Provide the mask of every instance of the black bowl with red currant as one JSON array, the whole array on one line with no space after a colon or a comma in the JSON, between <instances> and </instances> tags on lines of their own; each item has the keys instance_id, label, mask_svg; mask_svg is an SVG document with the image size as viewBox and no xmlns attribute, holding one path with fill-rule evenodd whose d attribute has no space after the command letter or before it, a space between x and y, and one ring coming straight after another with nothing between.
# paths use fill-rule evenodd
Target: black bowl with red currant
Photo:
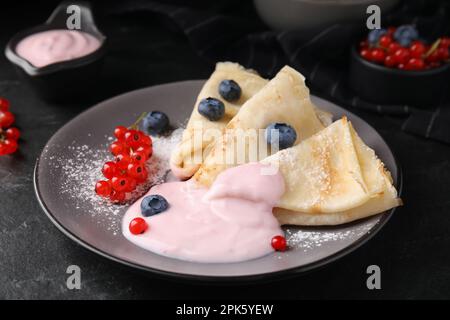
<instances>
[{"instance_id":1,"label":"black bowl with red currant","mask_svg":"<svg viewBox=\"0 0 450 320\"><path fill-rule=\"evenodd\" d=\"M369 32L366 38L352 48L352 55L350 71L350 85L360 97L372 102L384 104L403 104L426 108L439 103L444 92L448 87L450 76L450 37L442 36L436 39L426 40L413 25L404 25L397 27L390 27L386 29L376 29Z\"/></svg>"}]
</instances>

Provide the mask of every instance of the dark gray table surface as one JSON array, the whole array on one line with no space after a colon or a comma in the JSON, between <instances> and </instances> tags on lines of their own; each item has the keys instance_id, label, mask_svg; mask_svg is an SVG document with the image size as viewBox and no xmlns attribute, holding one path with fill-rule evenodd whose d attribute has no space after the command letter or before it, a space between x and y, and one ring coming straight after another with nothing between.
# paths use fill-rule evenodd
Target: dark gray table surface
<instances>
[{"instance_id":1,"label":"dark gray table surface","mask_svg":"<svg viewBox=\"0 0 450 320\"><path fill-rule=\"evenodd\" d=\"M111 18L102 22L102 29L111 39L112 49L107 59L102 81L85 102L63 105L47 103L37 97L27 85L20 80L4 56L0 56L0 95L8 98L17 117L17 124L24 134L19 153L14 156L0 157L0 298L15 299L62 299L231 298L450 298L450 146L402 133L397 119L360 112L355 112L379 131L392 148L403 170L405 206L398 210L382 231L365 245L349 255L322 269L287 280L266 283L225 286L184 283L140 273L97 256L71 241L56 229L41 210L34 194L32 177L35 160L46 142L57 129L84 109L104 99L129 90L173 81L206 78L212 70L212 65L199 58L192 50L184 37L153 21L144 25L136 23L134 17L127 20ZM0 22L0 45L2 49L12 33L45 20L49 12L28 10L25 16L3 13ZM80 266L82 273L82 290L69 290L66 286L66 268L73 264ZM373 264L380 265L382 289L371 291L366 288L366 267Z\"/></svg>"}]
</instances>

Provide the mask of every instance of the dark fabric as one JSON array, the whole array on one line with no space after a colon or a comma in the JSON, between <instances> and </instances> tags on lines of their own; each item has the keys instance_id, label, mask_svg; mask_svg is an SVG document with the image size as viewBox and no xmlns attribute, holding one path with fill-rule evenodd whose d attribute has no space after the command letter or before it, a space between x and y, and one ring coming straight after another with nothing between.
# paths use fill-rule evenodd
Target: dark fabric
<instances>
[{"instance_id":1,"label":"dark fabric","mask_svg":"<svg viewBox=\"0 0 450 320\"><path fill-rule=\"evenodd\" d=\"M349 50L352 44L359 40L367 30L360 24L335 24L320 30L292 31L279 32L271 31L261 23L254 12L247 15L238 14L244 6L238 1L216 2L215 6L207 11L200 10L201 5L186 7L179 3L171 4L148 1L139 1L135 0L108 6L105 10L109 14L121 15L139 12L151 12L167 18L185 34L198 54L212 62L223 60L236 61L249 68L253 68L266 77L273 77L279 69L286 64L293 66L305 75L312 92L348 108L355 108L390 116L404 118L402 129L406 132L441 141L450 144L450 98L436 97L440 102L434 110L426 106L422 109L402 105L379 105L359 98L347 85L348 78ZM388 15L383 16L383 26L415 23L421 32L431 38L450 34L450 1L433 1L413 0L403 2Z\"/></svg>"}]
</instances>

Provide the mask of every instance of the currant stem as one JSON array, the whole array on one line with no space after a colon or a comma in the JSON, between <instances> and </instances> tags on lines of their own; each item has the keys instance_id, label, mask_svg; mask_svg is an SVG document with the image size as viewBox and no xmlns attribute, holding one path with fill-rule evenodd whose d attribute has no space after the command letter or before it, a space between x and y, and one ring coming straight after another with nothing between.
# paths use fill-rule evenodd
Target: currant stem
<instances>
[{"instance_id":1,"label":"currant stem","mask_svg":"<svg viewBox=\"0 0 450 320\"><path fill-rule=\"evenodd\" d=\"M129 128L134 129L138 129L138 126L139 124L147 114L147 112L143 112L138 118Z\"/></svg>"},{"instance_id":2,"label":"currant stem","mask_svg":"<svg viewBox=\"0 0 450 320\"><path fill-rule=\"evenodd\" d=\"M424 56L424 58L426 58L430 56L439 46L441 39L440 37L439 39L438 39L434 42L430 48Z\"/></svg>"}]
</instances>

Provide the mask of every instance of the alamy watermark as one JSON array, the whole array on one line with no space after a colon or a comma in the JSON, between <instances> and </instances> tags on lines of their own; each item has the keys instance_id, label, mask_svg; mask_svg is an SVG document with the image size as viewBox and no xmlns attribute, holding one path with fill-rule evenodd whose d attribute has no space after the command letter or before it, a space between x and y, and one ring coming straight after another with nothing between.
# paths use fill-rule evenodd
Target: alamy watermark
<instances>
[{"instance_id":1,"label":"alamy watermark","mask_svg":"<svg viewBox=\"0 0 450 320\"><path fill-rule=\"evenodd\" d=\"M66 10L66 13L69 15L66 21L66 25L67 29L72 30L80 30L81 28L81 8L77 5L69 5Z\"/></svg>"},{"instance_id":2,"label":"alamy watermark","mask_svg":"<svg viewBox=\"0 0 450 320\"><path fill-rule=\"evenodd\" d=\"M75 265L71 265L67 267L66 272L69 276L66 281L66 285L69 290L75 290L73 289L80 290L81 288L81 269L79 266Z\"/></svg>"},{"instance_id":3,"label":"alamy watermark","mask_svg":"<svg viewBox=\"0 0 450 320\"><path fill-rule=\"evenodd\" d=\"M369 276L366 281L366 285L369 290L380 290L381 288L381 268L377 265L369 265L366 270L366 273L370 275Z\"/></svg>"},{"instance_id":4,"label":"alamy watermark","mask_svg":"<svg viewBox=\"0 0 450 320\"><path fill-rule=\"evenodd\" d=\"M366 13L370 15L367 19L366 21L366 25L369 30L377 29L381 29L381 8L377 5L369 5L366 10Z\"/></svg>"},{"instance_id":5,"label":"alamy watermark","mask_svg":"<svg viewBox=\"0 0 450 320\"><path fill-rule=\"evenodd\" d=\"M197 165L205 163L205 159L209 156L213 156L215 165L239 165L258 161L267 157L279 151L279 129L271 129L270 134L270 143L268 143L266 135L267 129L246 129L238 128L221 130L217 128L203 128L203 123L199 121L192 125L188 130L189 134L188 138L183 140L180 149L185 163ZM274 158L270 166L264 167L262 171L262 175L275 175L278 171L278 162ZM211 149L209 145L215 143L217 148Z\"/></svg>"}]
</instances>

